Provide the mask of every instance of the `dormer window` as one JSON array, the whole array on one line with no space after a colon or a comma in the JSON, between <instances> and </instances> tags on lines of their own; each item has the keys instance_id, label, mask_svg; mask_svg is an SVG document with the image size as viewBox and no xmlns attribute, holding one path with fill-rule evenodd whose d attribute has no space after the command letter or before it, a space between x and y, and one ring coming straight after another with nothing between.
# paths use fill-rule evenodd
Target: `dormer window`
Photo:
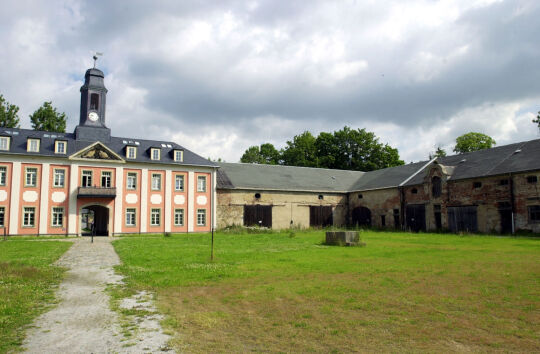
<instances>
[{"instance_id":1,"label":"dormer window","mask_svg":"<svg viewBox=\"0 0 540 354\"><path fill-rule=\"evenodd\" d=\"M56 141L55 144L55 153L58 154L66 154L67 150L67 142L65 141Z\"/></svg>"},{"instance_id":2,"label":"dormer window","mask_svg":"<svg viewBox=\"0 0 540 354\"><path fill-rule=\"evenodd\" d=\"M161 150L158 148L151 148L151 160L160 160L160 154Z\"/></svg>"},{"instance_id":3,"label":"dormer window","mask_svg":"<svg viewBox=\"0 0 540 354\"><path fill-rule=\"evenodd\" d=\"M136 159L137 149L135 146L127 146L126 149L126 157L129 159Z\"/></svg>"},{"instance_id":4,"label":"dormer window","mask_svg":"<svg viewBox=\"0 0 540 354\"><path fill-rule=\"evenodd\" d=\"M174 161L181 162L183 161L183 150L174 150Z\"/></svg>"},{"instance_id":5,"label":"dormer window","mask_svg":"<svg viewBox=\"0 0 540 354\"><path fill-rule=\"evenodd\" d=\"M27 141L27 151L30 152L39 152L40 144L40 139L30 138Z\"/></svg>"},{"instance_id":6,"label":"dormer window","mask_svg":"<svg viewBox=\"0 0 540 354\"><path fill-rule=\"evenodd\" d=\"M3 137L0 137L0 150L5 151L9 151L10 145L10 137L5 136L1 136Z\"/></svg>"}]
</instances>

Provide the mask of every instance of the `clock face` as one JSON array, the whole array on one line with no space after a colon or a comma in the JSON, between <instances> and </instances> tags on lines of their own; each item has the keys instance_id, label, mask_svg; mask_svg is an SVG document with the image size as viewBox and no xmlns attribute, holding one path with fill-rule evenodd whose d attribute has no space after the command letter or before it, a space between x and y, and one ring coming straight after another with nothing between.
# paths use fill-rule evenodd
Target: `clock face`
<instances>
[{"instance_id":1,"label":"clock face","mask_svg":"<svg viewBox=\"0 0 540 354\"><path fill-rule=\"evenodd\" d=\"M99 115L95 112L90 112L88 115L89 120L93 122L95 122L99 119Z\"/></svg>"}]
</instances>

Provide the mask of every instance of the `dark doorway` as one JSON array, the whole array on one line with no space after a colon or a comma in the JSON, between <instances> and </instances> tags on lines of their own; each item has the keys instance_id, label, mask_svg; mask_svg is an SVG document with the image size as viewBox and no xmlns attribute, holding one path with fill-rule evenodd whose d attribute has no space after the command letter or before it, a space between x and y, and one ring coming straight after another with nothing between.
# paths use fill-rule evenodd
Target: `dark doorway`
<instances>
[{"instance_id":1,"label":"dark doorway","mask_svg":"<svg viewBox=\"0 0 540 354\"><path fill-rule=\"evenodd\" d=\"M258 226L272 228L272 206L266 205L244 205L244 226Z\"/></svg>"},{"instance_id":2,"label":"dark doorway","mask_svg":"<svg viewBox=\"0 0 540 354\"><path fill-rule=\"evenodd\" d=\"M448 207L448 223L449 227L452 232L458 232L462 231L469 232L478 232L477 217L477 206L463 206L461 207Z\"/></svg>"},{"instance_id":3,"label":"dark doorway","mask_svg":"<svg viewBox=\"0 0 540 354\"><path fill-rule=\"evenodd\" d=\"M499 209L501 228L501 233L505 234L509 234L512 233L512 210L511 206L509 202L500 202L498 205Z\"/></svg>"},{"instance_id":4,"label":"dark doorway","mask_svg":"<svg viewBox=\"0 0 540 354\"><path fill-rule=\"evenodd\" d=\"M108 229L109 223L109 209L103 206L97 205L92 205L81 209L81 227L82 235L107 236L109 235Z\"/></svg>"},{"instance_id":5,"label":"dark doorway","mask_svg":"<svg viewBox=\"0 0 540 354\"><path fill-rule=\"evenodd\" d=\"M435 225L437 230L441 230L442 228L442 221L441 210L441 206L439 205L434 205L434 213Z\"/></svg>"},{"instance_id":6,"label":"dark doorway","mask_svg":"<svg viewBox=\"0 0 540 354\"><path fill-rule=\"evenodd\" d=\"M425 208L425 204L412 204L406 206L406 227L414 232L426 231Z\"/></svg>"},{"instance_id":7,"label":"dark doorway","mask_svg":"<svg viewBox=\"0 0 540 354\"><path fill-rule=\"evenodd\" d=\"M365 207L357 207L353 209L352 214L352 222L353 226L371 226L371 210Z\"/></svg>"},{"instance_id":8,"label":"dark doorway","mask_svg":"<svg viewBox=\"0 0 540 354\"><path fill-rule=\"evenodd\" d=\"M332 206L310 206L310 227L324 227L333 225L333 219Z\"/></svg>"}]
</instances>

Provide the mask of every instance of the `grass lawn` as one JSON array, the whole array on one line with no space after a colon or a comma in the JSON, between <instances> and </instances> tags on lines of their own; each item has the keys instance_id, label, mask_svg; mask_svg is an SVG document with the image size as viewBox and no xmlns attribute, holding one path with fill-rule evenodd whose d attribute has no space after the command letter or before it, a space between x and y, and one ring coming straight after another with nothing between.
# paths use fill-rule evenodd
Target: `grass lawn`
<instances>
[{"instance_id":1,"label":"grass lawn","mask_svg":"<svg viewBox=\"0 0 540 354\"><path fill-rule=\"evenodd\" d=\"M129 290L149 289L156 292L158 305L169 317L167 323L177 333L173 344L179 349L189 352L240 352L253 351L278 352L425 351L434 352L457 351L507 351L540 352L540 239L422 234L363 232L362 237L368 247L334 247L320 245L324 237L324 232L298 232L292 237L285 232L272 234L217 234L215 243L216 261L209 262L210 235L177 235L157 238L127 237L113 242L123 262L117 269L127 276Z\"/></svg>"},{"instance_id":2,"label":"grass lawn","mask_svg":"<svg viewBox=\"0 0 540 354\"><path fill-rule=\"evenodd\" d=\"M25 333L24 326L30 324L34 318L41 313L45 305L54 299L53 286L58 284L61 280L63 269L50 265L55 261L70 247L72 243L49 241L45 242L22 240L10 240L6 242L0 240L0 353L16 350L22 343Z\"/></svg>"}]
</instances>

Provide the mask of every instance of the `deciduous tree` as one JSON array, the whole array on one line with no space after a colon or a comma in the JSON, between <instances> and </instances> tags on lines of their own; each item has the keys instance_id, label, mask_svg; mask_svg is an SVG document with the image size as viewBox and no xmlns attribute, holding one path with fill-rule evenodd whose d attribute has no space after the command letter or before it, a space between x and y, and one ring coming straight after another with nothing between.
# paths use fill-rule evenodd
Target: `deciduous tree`
<instances>
[{"instance_id":1,"label":"deciduous tree","mask_svg":"<svg viewBox=\"0 0 540 354\"><path fill-rule=\"evenodd\" d=\"M241 157L240 161L244 163L269 164L278 164L280 159L280 154L278 150L270 143L266 143L259 146L252 146L247 149Z\"/></svg>"},{"instance_id":2,"label":"deciduous tree","mask_svg":"<svg viewBox=\"0 0 540 354\"><path fill-rule=\"evenodd\" d=\"M459 153L464 153L490 148L496 144L495 140L489 136L481 133L474 132L470 132L459 136L456 140L456 145L453 151Z\"/></svg>"},{"instance_id":3,"label":"deciduous tree","mask_svg":"<svg viewBox=\"0 0 540 354\"><path fill-rule=\"evenodd\" d=\"M57 109L52 106L52 102L44 102L44 104L30 116L32 127L35 130L55 132L59 132L64 133L66 128L66 117L65 113L61 113L57 112Z\"/></svg>"},{"instance_id":4,"label":"deciduous tree","mask_svg":"<svg viewBox=\"0 0 540 354\"><path fill-rule=\"evenodd\" d=\"M4 97L0 93L0 127L7 128L19 128L19 119L18 115L19 107L10 103L6 101Z\"/></svg>"}]
</instances>

